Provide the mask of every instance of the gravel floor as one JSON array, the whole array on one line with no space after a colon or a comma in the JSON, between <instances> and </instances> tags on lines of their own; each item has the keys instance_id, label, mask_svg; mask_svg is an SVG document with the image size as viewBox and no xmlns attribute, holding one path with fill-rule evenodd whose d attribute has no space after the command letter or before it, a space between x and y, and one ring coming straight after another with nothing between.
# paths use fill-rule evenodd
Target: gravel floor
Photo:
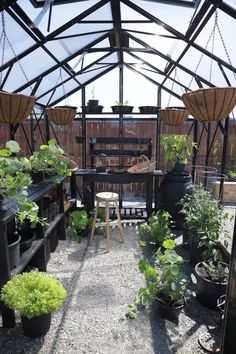
<instances>
[{"instance_id":1,"label":"gravel floor","mask_svg":"<svg viewBox=\"0 0 236 354\"><path fill-rule=\"evenodd\" d=\"M19 353L82 354L186 354L205 353L198 345L198 336L204 336L209 331L219 336L220 331L218 312L208 310L202 306L194 299L189 301L179 319L179 324L160 319L153 311L141 313L136 320L121 320L122 316L126 312L128 303L132 302L138 288L146 283L137 269L138 260L143 256L143 251L137 242L139 238L135 226L125 228L125 229L126 243L121 245L118 235L118 230L112 230L112 247L110 253L106 252L104 239L101 235L89 249L85 239L78 245L69 240L60 242L56 252L52 254L48 266L48 272L62 281L68 292L68 296L62 308L53 314L51 329L45 337L34 340L23 337L19 318L16 328L9 330L0 328L0 354ZM185 268L190 272L188 263Z\"/></svg>"}]
</instances>

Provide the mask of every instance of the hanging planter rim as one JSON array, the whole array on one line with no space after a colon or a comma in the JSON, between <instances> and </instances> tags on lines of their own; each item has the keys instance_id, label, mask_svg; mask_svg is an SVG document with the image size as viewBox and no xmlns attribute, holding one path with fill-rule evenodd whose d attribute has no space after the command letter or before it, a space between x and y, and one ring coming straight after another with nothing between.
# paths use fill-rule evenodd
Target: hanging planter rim
<instances>
[{"instance_id":1,"label":"hanging planter rim","mask_svg":"<svg viewBox=\"0 0 236 354\"><path fill-rule=\"evenodd\" d=\"M236 87L227 86L225 87L218 87L202 88L185 93L182 95L182 99L185 105L193 117L201 122L215 122L220 121L226 118L233 110L236 104Z\"/></svg>"}]
</instances>

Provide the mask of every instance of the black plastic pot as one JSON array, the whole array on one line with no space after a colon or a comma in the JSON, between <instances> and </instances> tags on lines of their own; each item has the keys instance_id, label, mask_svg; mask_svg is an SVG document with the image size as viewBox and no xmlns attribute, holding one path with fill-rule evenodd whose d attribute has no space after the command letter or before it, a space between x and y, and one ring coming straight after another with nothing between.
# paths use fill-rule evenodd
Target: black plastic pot
<instances>
[{"instance_id":1,"label":"black plastic pot","mask_svg":"<svg viewBox=\"0 0 236 354\"><path fill-rule=\"evenodd\" d=\"M176 228L182 229L183 225L184 217L180 212L181 206L176 204L184 197L185 193L191 193L193 187L191 175L188 172L180 173L179 174L175 171L170 171L164 176L163 180L160 185L160 196L161 208L162 208L170 213L175 224Z\"/></svg>"},{"instance_id":2,"label":"black plastic pot","mask_svg":"<svg viewBox=\"0 0 236 354\"><path fill-rule=\"evenodd\" d=\"M43 182L44 178L44 172L40 171L31 171L31 175L32 181L35 185L36 184Z\"/></svg>"},{"instance_id":3,"label":"black plastic pot","mask_svg":"<svg viewBox=\"0 0 236 354\"><path fill-rule=\"evenodd\" d=\"M89 101L88 99L87 105L91 107L98 106L98 104L99 100L91 99Z\"/></svg>"},{"instance_id":4,"label":"black plastic pot","mask_svg":"<svg viewBox=\"0 0 236 354\"><path fill-rule=\"evenodd\" d=\"M101 105L93 106L92 104L91 106L89 105L87 106L82 106L81 109L82 107L82 112L87 113L85 114L101 113L103 109L103 106Z\"/></svg>"},{"instance_id":5,"label":"black plastic pot","mask_svg":"<svg viewBox=\"0 0 236 354\"><path fill-rule=\"evenodd\" d=\"M194 266L198 263L202 261L203 260L202 255L203 250L204 252L204 247L198 247L198 242L190 241L189 242L190 261L190 264Z\"/></svg>"},{"instance_id":6,"label":"black plastic pot","mask_svg":"<svg viewBox=\"0 0 236 354\"><path fill-rule=\"evenodd\" d=\"M115 106L111 106L112 110L113 113L120 114L120 113L127 114L132 113L133 108L135 107L132 106L122 105L119 105Z\"/></svg>"},{"instance_id":7,"label":"black plastic pot","mask_svg":"<svg viewBox=\"0 0 236 354\"><path fill-rule=\"evenodd\" d=\"M98 173L102 173L106 172L106 167L104 166L100 166L102 167L96 167L96 172Z\"/></svg>"},{"instance_id":8,"label":"black plastic pot","mask_svg":"<svg viewBox=\"0 0 236 354\"><path fill-rule=\"evenodd\" d=\"M19 234L12 234L8 235L8 250L9 254L10 270L12 270L16 268L19 265L20 261L20 244L21 238Z\"/></svg>"},{"instance_id":9,"label":"black plastic pot","mask_svg":"<svg viewBox=\"0 0 236 354\"><path fill-rule=\"evenodd\" d=\"M32 338L36 338L42 336L43 336L49 331L51 323L51 313L47 314L46 314L39 316L34 317L30 319L24 316L21 316L21 319L23 331L24 336Z\"/></svg>"},{"instance_id":10,"label":"black plastic pot","mask_svg":"<svg viewBox=\"0 0 236 354\"><path fill-rule=\"evenodd\" d=\"M141 106L139 107L140 113L147 114L157 114L160 108L161 107L155 106Z\"/></svg>"},{"instance_id":11,"label":"black plastic pot","mask_svg":"<svg viewBox=\"0 0 236 354\"><path fill-rule=\"evenodd\" d=\"M168 304L158 299L156 299L153 305L154 305L155 310L153 311L157 311L158 315L159 315L164 319L166 319L170 321L174 321L178 320L180 314L184 306L184 301L180 301L179 303Z\"/></svg>"},{"instance_id":12,"label":"black plastic pot","mask_svg":"<svg viewBox=\"0 0 236 354\"><path fill-rule=\"evenodd\" d=\"M197 281L197 298L200 303L208 308L213 310L217 310L217 302L218 298L219 298L226 293L227 286L227 282L215 282L205 278L201 275L201 269L205 266L200 262L195 266L195 270ZM228 264L223 263L226 267L227 265Z\"/></svg>"}]
</instances>

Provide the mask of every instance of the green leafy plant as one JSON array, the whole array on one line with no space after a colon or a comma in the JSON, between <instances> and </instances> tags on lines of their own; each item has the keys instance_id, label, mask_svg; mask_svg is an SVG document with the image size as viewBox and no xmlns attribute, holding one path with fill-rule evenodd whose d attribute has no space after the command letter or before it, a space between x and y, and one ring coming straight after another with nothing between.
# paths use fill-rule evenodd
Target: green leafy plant
<instances>
[{"instance_id":1,"label":"green leafy plant","mask_svg":"<svg viewBox=\"0 0 236 354\"><path fill-rule=\"evenodd\" d=\"M218 263L212 262L214 261L210 261L208 262L202 262L202 263L205 268L205 270L209 279L214 282L214 281L217 282L222 283L227 282L227 281L229 274L229 268L225 264L217 262Z\"/></svg>"},{"instance_id":2,"label":"green leafy plant","mask_svg":"<svg viewBox=\"0 0 236 354\"><path fill-rule=\"evenodd\" d=\"M159 210L158 212L152 214L149 218L147 223L140 225L139 230L140 233L147 233L151 236L151 240L153 243L157 243L162 244L162 242L166 239L171 239L175 237L176 236L172 233L171 228L175 222L171 221L171 216L168 212Z\"/></svg>"},{"instance_id":3,"label":"green leafy plant","mask_svg":"<svg viewBox=\"0 0 236 354\"><path fill-rule=\"evenodd\" d=\"M171 166L174 167L176 163L178 163L186 165L188 161L188 157L190 157L193 148L197 148L197 144L194 142L191 143L186 135L174 135L166 134L161 137L161 144L163 148L165 155L166 160L170 162Z\"/></svg>"},{"instance_id":4,"label":"green leafy plant","mask_svg":"<svg viewBox=\"0 0 236 354\"><path fill-rule=\"evenodd\" d=\"M187 287L190 281L186 278L185 274L180 271L180 266L183 262L183 258L177 254L174 248L176 243L172 240L165 240L162 245L165 250L163 251L160 247L157 251L154 256L155 263L153 267L148 261L141 259L139 262L139 271L144 275L147 282L147 287L143 287L139 289L133 304L128 305L129 310L125 315L126 318L132 319L136 317L140 307L148 308L152 304L154 300L157 300L168 306L173 306L177 303L183 302L196 294ZM193 282L196 283L196 279L194 275L191 276Z\"/></svg>"},{"instance_id":5,"label":"green leafy plant","mask_svg":"<svg viewBox=\"0 0 236 354\"><path fill-rule=\"evenodd\" d=\"M28 188L32 181L30 175L26 171L29 167L30 164L28 159L24 157L19 159L16 155L21 149L18 143L14 141L8 141L5 145L5 149L0 149L0 196L3 198L7 198L11 199L16 203L14 211L21 222L27 217L32 223L32 228L38 223L45 225L45 219L38 217L38 207L36 203L28 201Z\"/></svg>"},{"instance_id":6,"label":"green leafy plant","mask_svg":"<svg viewBox=\"0 0 236 354\"><path fill-rule=\"evenodd\" d=\"M35 151L29 159L31 164L31 169L34 171L47 171L62 176L71 176L71 171L69 167L70 163L70 159L65 156L63 150L57 144L56 139L49 140L47 145L44 144L40 146L39 151Z\"/></svg>"},{"instance_id":7,"label":"green leafy plant","mask_svg":"<svg viewBox=\"0 0 236 354\"><path fill-rule=\"evenodd\" d=\"M60 307L67 293L60 281L46 274L39 272L30 272L28 273L24 273L17 275L7 282L2 289L1 300L11 309L19 311L20 314L30 319L31 318L52 312Z\"/></svg>"},{"instance_id":8,"label":"green leafy plant","mask_svg":"<svg viewBox=\"0 0 236 354\"><path fill-rule=\"evenodd\" d=\"M79 243L81 242L81 232L86 230L91 226L92 222L92 216L88 215L88 213L84 210L75 210L70 214L68 224L68 230L73 240Z\"/></svg>"},{"instance_id":9,"label":"green leafy plant","mask_svg":"<svg viewBox=\"0 0 236 354\"><path fill-rule=\"evenodd\" d=\"M189 239L198 243L198 247L203 246L205 250L203 256L207 259L215 261L221 260L221 254L217 247L218 241L222 238L225 247L228 247L228 233L225 228L225 221L229 218L228 213L224 213L223 206L212 195L201 186L195 185L191 194L186 194L180 202L179 204L183 206L181 211L184 215L185 222L188 232ZM223 232L223 236L219 236L222 234Z\"/></svg>"},{"instance_id":10,"label":"green leafy plant","mask_svg":"<svg viewBox=\"0 0 236 354\"><path fill-rule=\"evenodd\" d=\"M123 101L115 101L115 105L118 106L125 106L129 104L129 101L127 100Z\"/></svg>"},{"instance_id":11,"label":"green leafy plant","mask_svg":"<svg viewBox=\"0 0 236 354\"><path fill-rule=\"evenodd\" d=\"M96 162L95 167L98 168L103 167L104 166L101 160L98 159Z\"/></svg>"}]
</instances>

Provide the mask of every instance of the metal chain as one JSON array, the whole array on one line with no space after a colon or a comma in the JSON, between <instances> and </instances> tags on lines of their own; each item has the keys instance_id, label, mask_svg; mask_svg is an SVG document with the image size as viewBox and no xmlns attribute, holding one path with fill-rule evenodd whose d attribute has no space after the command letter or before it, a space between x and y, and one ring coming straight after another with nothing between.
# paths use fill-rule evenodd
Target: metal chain
<instances>
[{"instance_id":1,"label":"metal chain","mask_svg":"<svg viewBox=\"0 0 236 354\"><path fill-rule=\"evenodd\" d=\"M217 22L217 20L218 14L216 10L215 15L215 19L213 28L208 39L206 44L204 48L206 50L213 35L214 35ZM200 65L204 55L204 53L202 53L196 67L194 71L194 73L195 75ZM188 87L189 89L194 79L194 76L192 76L189 83Z\"/></svg>"},{"instance_id":2,"label":"metal chain","mask_svg":"<svg viewBox=\"0 0 236 354\"><path fill-rule=\"evenodd\" d=\"M60 72L59 76L62 84L62 88L63 92L65 99L64 97L65 101L65 104L69 106L69 104L68 95L67 95L63 81L62 74L62 68L60 68Z\"/></svg>"},{"instance_id":3,"label":"metal chain","mask_svg":"<svg viewBox=\"0 0 236 354\"><path fill-rule=\"evenodd\" d=\"M227 57L229 63L232 67L232 62L227 49L225 42L223 38L223 37L222 33L218 24L218 23L217 21L216 26L218 30L219 35L221 39L223 47L225 51L225 53ZM234 71L233 74L236 81L236 74Z\"/></svg>"},{"instance_id":4,"label":"metal chain","mask_svg":"<svg viewBox=\"0 0 236 354\"><path fill-rule=\"evenodd\" d=\"M0 46L2 42L2 49L1 62L1 66L3 66L4 62L5 52L5 48L6 38L4 34L5 32L5 20L3 12L1 13L2 25L2 31L0 41ZM3 71L4 70L1 70L0 75L0 86L2 85Z\"/></svg>"},{"instance_id":5,"label":"metal chain","mask_svg":"<svg viewBox=\"0 0 236 354\"><path fill-rule=\"evenodd\" d=\"M174 75L171 87L171 91L173 91L174 84L175 82L174 81L176 78L177 72L177 68L175 67L174 71ZM171 93L170 93L167 104L167 107L169 107L170 102L172 95Z\"/></svg>"},{"instance_id":6,"label":"metal chain","mask_svg":"<svg viewBox=\"0 0 236 354\"><path fill-rule=\"evenodd\" d=\"M17 61L28 84L29 80L25 71L22 66L14 49L6 33L5 22L4 12L1 13L2 21L2 33L3 39L2 56L2 60L4 60L5 50L5 43L7 39L8 44L12 51ZM2 77L2 71L1 73L1 79ZM30 87L32 91L32 86L30 86Z\"/></svg>"}]
</instances>

